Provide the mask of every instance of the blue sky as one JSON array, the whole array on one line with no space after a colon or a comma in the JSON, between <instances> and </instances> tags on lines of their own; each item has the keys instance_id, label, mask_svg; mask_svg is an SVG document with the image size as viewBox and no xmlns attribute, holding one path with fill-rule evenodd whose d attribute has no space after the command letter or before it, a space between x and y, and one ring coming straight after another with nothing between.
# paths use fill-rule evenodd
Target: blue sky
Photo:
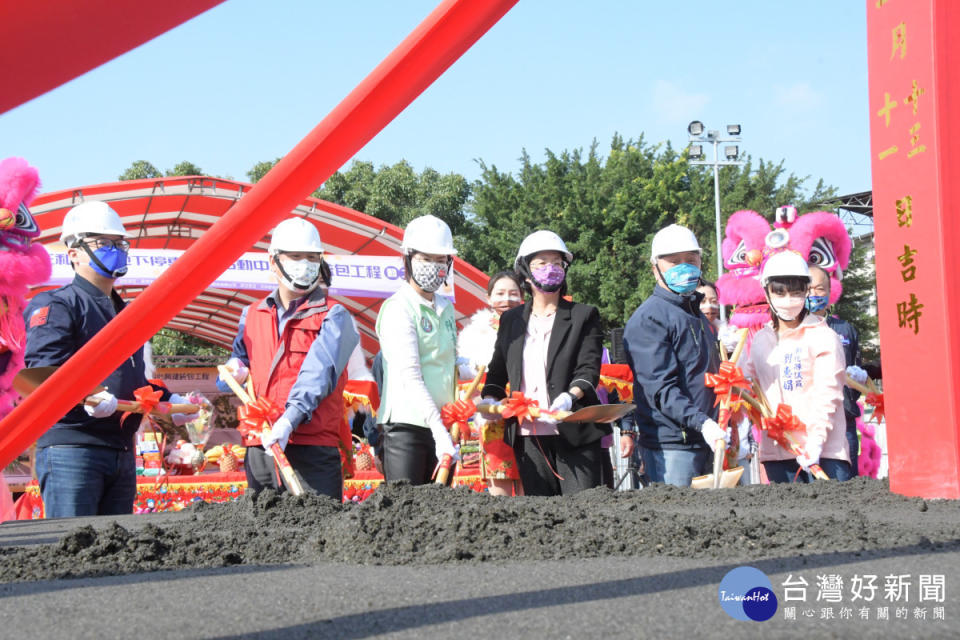
<instances>
[{"instance_id":1,"label":"blue sky","mask_svg":"<svg viewBox=\"0 0 960 640\"><path fill-rule=\"evenodd\" d=\"M863 0L752 1L522 0L436 83L355 156L382 166L406 159L419 171L426 167L479 178L478 158L505 171L515 171L523 148L539 162L546 147L556 151L588 146L595 137L605 150L613 134L685 146L687 122L698 118L714 129L734 122L743 125L743 149L755 158L784 162L789 172L823 178L843 194L870 189L866 49L866 6ZM243 180L253 163L283 155L314 127L437 4L430 0L277 0L231 0L99 68L0 117L0 157L22 155L39 168L46 191L112 181L135 160L146 159L163 171L186 159L210 173Z\"/></svg>"}]
</instances>

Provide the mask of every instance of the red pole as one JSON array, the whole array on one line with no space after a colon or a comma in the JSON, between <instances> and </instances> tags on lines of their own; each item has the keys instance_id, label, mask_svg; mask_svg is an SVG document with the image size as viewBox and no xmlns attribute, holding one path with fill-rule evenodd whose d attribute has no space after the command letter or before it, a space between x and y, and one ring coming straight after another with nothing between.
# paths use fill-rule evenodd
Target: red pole
<instances>
[{"instance_id":1,"label":"red pole","mask_svg":"<svg viewBox=\"0 0 960 640\"><path fill-rule=\"evenodd\" d=\"M960 297L960 180L960 126L957 121L960 105L960 5L954 0L917 0L902 2L870 0L867 4L867 19L871 147L878 311L883 364L883 382L890 488L896 493L927 498L960 499L960 326L954 317Z\"/></svg>"},{"instance_id":2,"label":"red pole","mask_svg":"<svg viewBox=\"0 0 960 640\"><path fill-rule=\"evenodd\" d=\"M105 379L126 358L150 338L244 252L291 212L297 203L331 175L419 95L515 4L517 0L445 0L384 60L353 91L169 269L0 423L0 466L6 466L81 399L95 383Z\"/></svg>"}]
</instances>

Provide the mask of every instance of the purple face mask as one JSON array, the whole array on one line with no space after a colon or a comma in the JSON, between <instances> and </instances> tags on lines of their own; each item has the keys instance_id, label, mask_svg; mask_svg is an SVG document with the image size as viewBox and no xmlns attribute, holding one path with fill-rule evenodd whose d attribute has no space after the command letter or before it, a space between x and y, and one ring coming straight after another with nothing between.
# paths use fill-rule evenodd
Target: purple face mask
<instances>
[{"instance_id":1,"label":"purple face mask","mask_svg":"<svg viewBox=\"0 0 960 640\"><path fill-rule=\"evenodd\" d=\"M548 293L552 293L559 290L565 278L565 271L562 266L554 264L547 264L536 268L531 271L531 279L534 287L543 292Z\"/></svg>"}]
</instances>

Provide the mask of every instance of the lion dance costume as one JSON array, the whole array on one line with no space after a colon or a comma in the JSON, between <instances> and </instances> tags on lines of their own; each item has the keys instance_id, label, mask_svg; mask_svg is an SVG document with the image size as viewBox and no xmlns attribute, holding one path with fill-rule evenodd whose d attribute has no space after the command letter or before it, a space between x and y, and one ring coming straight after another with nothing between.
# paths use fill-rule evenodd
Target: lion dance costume
<instances>
[{"instance_id":1,"label":"lion dance costume","mask_svg":"<svg viewBox=\"0 0 960 640\"><path fill-rule=\"evenodd\" d=\"M51 272L51 261L43 245L32 241L40 234L40 230L28 208L38 191L40 183L37 170L21 158L8 158L0 161L0 419L10 413L19 396L12 388L13 377L24 367L25 331L23 313L29 286L43 283L49 279ZM0 474L0 518L11 518L12 504L8 504L10 494Z\"/></svg>"}]
</instances>

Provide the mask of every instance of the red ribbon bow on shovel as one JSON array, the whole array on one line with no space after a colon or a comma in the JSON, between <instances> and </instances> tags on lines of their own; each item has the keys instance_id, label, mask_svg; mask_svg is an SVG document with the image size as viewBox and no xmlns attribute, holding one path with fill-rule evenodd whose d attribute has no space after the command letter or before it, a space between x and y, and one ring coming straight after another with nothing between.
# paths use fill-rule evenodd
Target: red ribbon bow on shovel
<instances>
[{"instance_id":1,"label":"red ribbon bow on shovel","mask_svg":"<svg viewBox=\"0 0 960 640\"><path fill-rule=\"evenodd\" d=\"M136 413L142 413L145 419L160 403L162 396L162 391L156 390L151 386L146 386L138 388L134 392L134 399L141 409ZM135 412L128 411L121 414L121 424L130 415Z\"/></svg>"},{"instance_id":2,"label":"red ribbon bow on shovel","mask_svg":"<svg viewBox=\"0 0 960 640\"><path fill-rule=\"evenodd\" d=\"M878 423L884 420L885 414L883 393L871 393L866 396L866 402L874 408L873 415L873 420Z\"/></svg>"},{"instance_id":3,"label":"red ribbon bow on shovel","mask_svg":"<svg viewBox=\"0 0 960 640\"><path fill-rule=\"evenodd\" d=\"M780 404L777 408L776 414L772 417L762 419L762 428L770 438L782 447L798 455L803 451L798 451L799 446L788 437L788 433L796 433L801 436L806 434L806 426L793 414L790 405Z\"/></svg>"},{"instance_id":4,"label":"red ribbon bow on shovel","mask_svg":"<svg viewBox=\"0 0 960 640\"><path fill-rule=\"evenodd\" d=\"M244 437L248 437L250 433L259 434L263 422L272 423L282 415L282 409L265 397L261 397L251 402L246 403L238 408L237 412L239 423L237 428Z\"/></svg>"},{"instance_id":5,"label":"red ribbon bow on shovel","mask_svg":"<svg viewBox=\"0 0 960 640\"><path fill-rule=\"evenodd\" d=\"M539 403L534 399L525 397L523 393L519 391L513 391L503 406L502 415L505 419L515 417L520 425L525 420L532 421L535 416L530 412L531 408L535 408L539 409Z\"/></svg>"},{"instance_id":6,"label":"red ribbon bow on shovel","mask_svg":"<svg viewBox=\"0 0 960 640\"><path fill-rule=\"evenodd\" d=\"M716 396L714 406L721 402L724 396L731 394L737 387L749 390L751 388L751 384L744 376L740 368L730 361L723 361L720 365L719 370L717 374L705 373L705 386L713 388Z\"/></svg>"},{"instance_id":7,"label":"red ribbon bow on shovel","mask_svg":"<svg viewBox=\"0 0 960 640\"><path fill-rule=\"evenodd\" d=\"M455 424L466 424L477 411L475 404L470 399L461 399L443 406L441 410L441 418L445 427L449 429Z\"/></svg>"}]
</instances>

